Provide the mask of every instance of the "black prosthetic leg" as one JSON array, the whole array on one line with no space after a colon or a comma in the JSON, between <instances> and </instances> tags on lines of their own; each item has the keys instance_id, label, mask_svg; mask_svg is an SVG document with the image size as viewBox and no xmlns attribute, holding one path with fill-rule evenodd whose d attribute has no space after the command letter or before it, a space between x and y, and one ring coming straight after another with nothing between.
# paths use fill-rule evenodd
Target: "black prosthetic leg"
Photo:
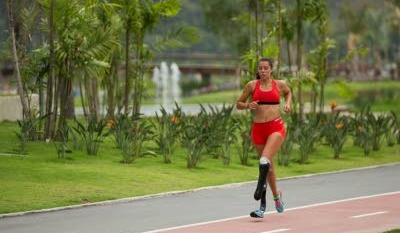
<instances>
[{"instance_id":1,"label":"black prosthetic leg","mask_svg":"<svg viewBox=\"0 0 400 233\"><path fill-rule=\"evenodd\" d=\"M255 191L254 195L254 199L258 201L259 200L261 199L263 190L264 190L264 184L266 187L266 180L270 165L271 164L268 163L264 164L260 164L259 167L259 177L256 190Z\"/></svg>"},{"instance_id":2,"label":"black prosthetic leg","mask_svg":"<svg viewBox=\"0 0 400 233\"><path fill-rule=\"evenodd\" d=\"M266 185L265 185L262 192L261 197L260 210L265 212L266 210Z\"/></svg>"}]
</instances>

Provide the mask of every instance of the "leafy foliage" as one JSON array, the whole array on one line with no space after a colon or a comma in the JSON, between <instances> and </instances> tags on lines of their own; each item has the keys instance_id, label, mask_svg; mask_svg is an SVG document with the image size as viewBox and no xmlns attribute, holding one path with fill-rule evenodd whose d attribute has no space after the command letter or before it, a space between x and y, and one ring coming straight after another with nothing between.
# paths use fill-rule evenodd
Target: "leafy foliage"
<instances>
[{"instance_id":1,"label":"leafy foliage","mask_svg":"<svg viewBox=\"0 0 400 233\"><path fill-rule=\"evenodd\" d=\"M87 154L90 155L97 155L100 146L104 139L104 138L108 136L108 132L104 132L105 127L106 123L105 119L98 120L91 118L93 119L89 119L89 121L85 127L83 123L82 123L76 119L74 120L76 125L72 127L78 134L84 142L86 149Z\"/></svg>"},{"instance_id":2,"label":"leafy foliage","mask_svg":"<svg viewBox=\"0 0 400 233\"><path fill-rule=\"evenodd\" d=\"M159 152L163 157L164 163L171 163L172 161L171 159L174 151L179 142L182 130L185 124L182 120L183 115L182 108L175 102L175 108L170 114L163 106L161 109L161 115L156 114L156 119L151 121L152 125L155 130L154 140L158 147Z\"/></svg>"}]
</instances>

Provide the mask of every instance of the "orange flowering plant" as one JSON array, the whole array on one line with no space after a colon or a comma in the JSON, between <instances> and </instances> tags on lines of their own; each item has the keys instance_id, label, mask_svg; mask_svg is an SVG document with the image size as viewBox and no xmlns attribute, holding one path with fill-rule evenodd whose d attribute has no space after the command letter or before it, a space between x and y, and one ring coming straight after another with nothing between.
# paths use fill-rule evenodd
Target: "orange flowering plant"
<instances>
[{"instance_id":1,"label":"orange flowering plant","mask_svg":"<svg viewBox=\"0 0 400 233\"><path fill-rule=\"evenodd\" d=\"M351 129L351 118L347 116L339 116L339 114L334 114L336 115L328 115L326 120L326 124L324 124L323 132L323 136L324 136L328 144L333 148L334 152L334 157L335 159L339 159L344 145L348 138L348 135Z\"/></svg>"},{"instance_id":2,"label":"orange flowering plant","mask_svg":"<svg viewBox=\"0 0 400 233\"><path fill-rule=\"evenodd\" d=\"M180 106L175 102L175 108L170 112L162 106L160 110L161 114L156 113L156 118L151 122L155 131L155 135L154 140L157 144L159 153L163 156L164 163L172 163L172 156L179 141L182 128L185 121L181 119L184 118L184 114Z\"/></svg>"},{"instance_id":3,"label":"orange flowering plant","mask_svg":"<svg viewBox=\"0 0 400 233\"><path fill-rule=\"evenodd\" d=\"M397 129L393 122L394 116L385 114L379 114L372 112L370 105L365 105L360 112L356 113L354 118L354 122L353 124L356 129L354 132L355 141L355 145L362 147L364 150L364 155L368 155L371 150L376 151L380 150L384 139L385 134L388 143L392 139L387 137L392 137L391 133L395 132Z\"/></svg>"},{"instance_id":4,"label":"orange flowering plant","mask_svg":"<svg viewBox=\"0 0 400 233\"><path fill-rule=\"evenodd\" d=\"M338 105L339 104L335 101L332 101L330 104L331 110L334 110Z\"/></svg>"}]
</instances>

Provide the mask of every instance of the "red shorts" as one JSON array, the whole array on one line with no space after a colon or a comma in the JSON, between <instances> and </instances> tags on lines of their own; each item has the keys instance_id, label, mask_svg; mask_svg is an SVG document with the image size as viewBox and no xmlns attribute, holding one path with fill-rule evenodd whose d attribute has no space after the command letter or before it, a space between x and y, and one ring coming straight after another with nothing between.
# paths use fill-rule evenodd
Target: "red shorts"
<instances>
[{"instance_id":1,"label":"red shorts","mask_svg":"<svg viewBox=\"0 0 400 233\"><path fill-rule=\"evenodd\" d=\"M254 122L252 128L252 143L258 145L265 144L268 138L272 133L276 132L280 133L285 139L286 133L286 132L284 124L282 119L281 118L277 118L277 119L270 121L257 123L259 122Z\"/></svg>"}]
</instances>

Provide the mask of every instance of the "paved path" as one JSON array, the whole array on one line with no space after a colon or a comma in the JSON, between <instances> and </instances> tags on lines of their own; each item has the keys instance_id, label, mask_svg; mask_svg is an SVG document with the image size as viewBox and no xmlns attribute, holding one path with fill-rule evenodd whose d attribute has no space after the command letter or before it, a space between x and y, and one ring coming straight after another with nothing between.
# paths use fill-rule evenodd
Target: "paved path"
<instances>
[{"instance_id":1,"label":"paved path","mask_svg":"<svg viewBox=\"0 0 400 233\"><path fill-rule=\"evenodd\" d=\"M292 229L297 226L273 226L271 230L266 223L270 221L277 222L280 218L283 223L292 222L290 223L302 222L301 217L311 219L315 219L314 223L318 223L318 219L328 212L333 212L338 216L343 216L342 211L357 209L352 205L367 198L377 198L360 204L365 207L382 205L382 209L369 208L364 211L346 214L346 221L352 216L367 214L375 214L374 219L383 218L393 222L386 226L400 228L400 218L397 212L395 220L390 220L388 213L393 213L390 203L400 203L400 196L396 193L400 192L400 164L392 165L310 176L280 180L277 185L283 190L287 210L281 214L270 213L262 220L256 221L248 216L249 212L258 207L258 203L252 200L252 194L256 182L252 182L202 189L194 191L140 198L118 202L114 202L56 211L28 214L17 216L0 218L0 232L9 233L126 233L157 232L166 232L192 226L206 225L210 228L214 225L208 225L217 222L224 222L223 226L230 225L226 221L237 219L238 224L251 224L244 225L247 233L282 232L286 229ZM308 229L317 229L319 233L342 232L371 232L371 225L360 225L358 231L349 231L340 227L350 224L348 223L341 223L341 219L333 219L333 225L337 229L319 228L317 224L304 230L290 232L312 232ZM187 228L183 232L192 233L197 232L192 228ZM313 211L295 214L300 209ZM268 202L269 210L273 210L272 202ZM310 206L320 206L319 209L309 209ZM334 203L342 203L339 205L329 209ZM219 228L218 232L232 232ZM376 222L375 226L382 226L383 223ZM393 205L394 210L399 210L399 206ZM268 199L271 199L270 192Z\"/></svg>"},{"instance_id":2,"label":"paved path","mask_svg":"<svg viewBox=\"0 0 400 233\"><path fill-rule=\"evenodd\" d=\"M236 233L247 233L251 232L260 233L274 233L278 232L295 233L301 232L314 233L355 233L359 232L368 233L374 233L383 232L392 229L398 229L400 226L399 215L400 217L400 192L349 199L346 200L288 209L283 213L271 212L265 215L263 219L256 219L246 216L210 222L206 222L153 231L146 233L205 233L219 233L223 232Z\"/></svg>"}]
</instances>

